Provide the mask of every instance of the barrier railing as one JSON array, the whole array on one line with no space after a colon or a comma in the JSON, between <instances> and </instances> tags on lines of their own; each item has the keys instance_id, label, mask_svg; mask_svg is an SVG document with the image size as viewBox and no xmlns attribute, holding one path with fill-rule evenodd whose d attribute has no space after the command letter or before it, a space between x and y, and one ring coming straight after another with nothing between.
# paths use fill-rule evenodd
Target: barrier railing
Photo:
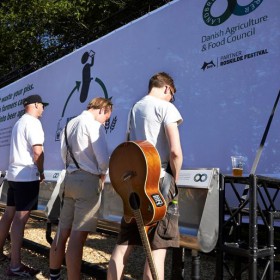
<instances>
[{"instance_id":1,"label":"barrier railing","mask_svg":"<svg viewBox=\"0 0 280 280\"><path fill-rule=\"evenodd\" d=\"M184 248L192 250L193 262L193 277L199 280L200 269L199 252L203 252L208 253L214 249L218 240L219 224L219 170L215 168L208 169L204 168L196 169L182 170L178 181L179 195L179 209L180 215L179 219L180 239L180 249L174 251L174 258L177 260L184 257ZM47 219L47 232L46 237L48 242L51 243L52 239L50 235L52 224L58 221L60 209L60 199L58 195L63 189L63 179L65 172L51 171L45 171L46 180L40 185L39 201L38 210L31 212L34 214ZM119 230L120 223L123 212L122 206L123 202L113 188L108 178L105 184L99 213L98 228L104 231L108 231L116 234ZM7 190L7 181L3 180L0 197L0 203L5 206ZM173 261L174 276L182 274L182 267L178 266L181 262Z\"/></svg>"}]
</instances>

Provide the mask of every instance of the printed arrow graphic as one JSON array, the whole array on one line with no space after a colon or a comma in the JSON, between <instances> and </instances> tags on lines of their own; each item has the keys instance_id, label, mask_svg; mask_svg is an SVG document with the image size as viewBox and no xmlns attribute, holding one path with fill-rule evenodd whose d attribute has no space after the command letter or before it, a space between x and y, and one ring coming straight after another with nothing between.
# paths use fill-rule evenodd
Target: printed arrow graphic
<instances>
[{"instance_id":1,"label":"printed arrow graphic","mask_svg":"<svg viewBox=\"0 0 280 280\"><path fill-rule=\"evenodd\" d=\"M101 80L101 78L100 80L97 76L95 79L95 83L96 81L101 87L104 93L105 98L108 99L108 95L107 90L104 84Z\"/></svg>"},{"instance_id":2,"label":"printed arrow graphic","mask_svg":"<svg viewBox=\"0 0 280 280\"><path fill-rule=\"evenodd\" d=\"M76 81L76 85L71 92L68 97L65 104L63 109L61 118L65 117L64 116L65 111L68 103L71 97L76 90L79 91L80 86L81 82L80 81Z\"/></svg>"}]
</instances>

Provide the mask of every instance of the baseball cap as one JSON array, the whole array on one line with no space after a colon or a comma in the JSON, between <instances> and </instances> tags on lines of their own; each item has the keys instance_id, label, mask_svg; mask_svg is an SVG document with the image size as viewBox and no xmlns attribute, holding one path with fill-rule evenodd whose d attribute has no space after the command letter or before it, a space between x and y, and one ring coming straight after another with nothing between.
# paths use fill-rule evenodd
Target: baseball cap
<instances>
[{"instance_id":1,"label":"baseball cap","mask_svg":"<svg viewBox=\"0 0 280 280\"><path fill-rule=\"evenodd\" d=\"M48 106L49 104L50 103L43 102L41 96L39 95L31 95L27 97L26 97L23 102L23 104L24 106L35 103L41 103L45 106Z\"/></svg>"}]
</instances>

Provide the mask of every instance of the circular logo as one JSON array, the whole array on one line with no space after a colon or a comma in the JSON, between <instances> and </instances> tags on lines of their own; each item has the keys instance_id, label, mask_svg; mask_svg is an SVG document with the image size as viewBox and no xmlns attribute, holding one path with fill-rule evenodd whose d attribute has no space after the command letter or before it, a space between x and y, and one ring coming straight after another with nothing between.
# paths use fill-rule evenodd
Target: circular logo
<instances>
[{"instance_id":1,"label":"circular logo","mask_svg":"<svg viewBox=\"0 0 280 280\"><path fill-rule=\"evenodd\" d=\"M204 173L202 174L199 173L194 176L194 181L197 182L205 182L206 181L208 177L207 174Z\"/></svg>"},{"instance_id":2,"label":"circular logo","mask_svg":"<svg viewBox=\"0 0 280 280\"><path fill-rule=\"evenodd\" d=\"M225 11L219 16L216 17L211 14L211 9L216 0L207 0L207 1L203 9L203 19L206 24L210 26L216 26L221 24L227 20L232 14L239 16L247 15L248 14L255 10L263 1L264 0L254 0L252 1L248 4L244 6L239 5L236 0L227 0L227 7Z\"/></svg>"}]
</instances>

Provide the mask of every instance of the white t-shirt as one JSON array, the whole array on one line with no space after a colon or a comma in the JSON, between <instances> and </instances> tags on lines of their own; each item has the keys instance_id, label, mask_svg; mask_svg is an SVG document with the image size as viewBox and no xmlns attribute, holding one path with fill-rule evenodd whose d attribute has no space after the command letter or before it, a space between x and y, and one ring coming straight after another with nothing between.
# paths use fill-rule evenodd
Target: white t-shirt
<instances>
[{"instance_id":1,"label":"white t-shirt","mask_svg":"<svg viewBox=\"0 0 280 280\"><path fill-rule=\"evenodd\" d=\"M105 131L103 126L100 122L96 121L91 113L87 111L83 111L80 115L70 121L67 126L67 135L68 143L71 149L75 159L78 163L79 167L83 170L91 173L97 175L106 174L108 169L109 163L109 154L107 146ZM63 129L61 137L61 153L63 161L65 162L66 158L67 149L65 141L65 134ZM68 172L72 172L78 169L69 154L69 161L70 163L67 169Z\"/></svg>"},{"instance_id":2,"label":"white t-shirt","mask_svg":"<svg viewBox=\"0 0 280 280\"><path fill-rule=\"evenodd\" d=\"M175 122L179 125L183 120L181 115L175 106L171 103L157 98L149 95L146 95L133 106L131 114L130 129L130 140L146 140L153 144L156 148L159 153L161 160L162 167L166 168L169 158L170 152L169 145L167 137L165 133L165 128L167 125Z\"/></svg>"},{"instance_id":3,"label":"white t-shirt","mask_svg":"<svg viewBox=\"0 0 280 280\"><path fill-rule=\"evenodd\" d=\"M12 181L19 182L34 181L39 180L39 175L37 167L34 163L33 156L33 150L32 146L37 145L43 145L44 141L44 134L41 123L37 118L30 115L26 113L17 121L13 128L12 132L10 148L9 168L8 169L7 180Z\"/></svg>"}]
</instances>

